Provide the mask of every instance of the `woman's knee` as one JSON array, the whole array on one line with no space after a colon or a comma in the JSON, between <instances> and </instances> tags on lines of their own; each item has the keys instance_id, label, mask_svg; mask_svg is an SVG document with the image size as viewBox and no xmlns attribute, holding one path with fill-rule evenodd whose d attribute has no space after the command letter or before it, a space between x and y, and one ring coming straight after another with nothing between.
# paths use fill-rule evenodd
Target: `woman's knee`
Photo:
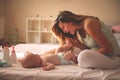
<instances>
[{"instance_id":1,"label":"woman's knee","mask_svg":"<svg viewBox=\"0 0 120 80\"><path fill-rule=\"evenodd\" d=\"M92 55L90 54L94 52L91 50L84 50L80 52L78 56L79 57L87 57L88 55Z\"/></svg>"},{"instance_id":2,"label":"woman's knee","mask_svg":"<svg viewBox=\"0 0 120 80\"><path fill-rule=\"evenodd\" d=\"M91 51L89 50L84 50L80 52L77 59L78 59L78 62L87 58L88 58L89 55Z\"/></svg>"},{"instance_id":3,"label":"woman's knee","mask_svg":"<svg viewBox=\"0 0 120 80\"><path fill-rule=\"evenodd\" d=\"M80 62L85 61L89 62L89 60L93 60L93 57L94 59L97 55L95 54L99 54L95 51L91 50L84 50L80 52L77 59L79 63Z\"/></svg>"}]
</instances>

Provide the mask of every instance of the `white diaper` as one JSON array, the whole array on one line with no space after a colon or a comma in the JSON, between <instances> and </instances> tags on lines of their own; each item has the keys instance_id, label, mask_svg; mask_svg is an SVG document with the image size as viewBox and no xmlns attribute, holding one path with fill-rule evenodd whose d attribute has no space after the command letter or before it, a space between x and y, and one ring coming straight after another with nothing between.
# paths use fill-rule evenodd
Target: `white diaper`
<instances>
[{"instance_id":1,"label":"white diaper","mask_svg":"<svg viewBox=\"0 0 120 80\"><path fill-rule=\"evenodd\" d=\"M64 59L63 53L58 53L57 55L60 60L62 66L63 65L64 65L72 63L71 61L68 61Z\"/></svg>"}]
</instances>

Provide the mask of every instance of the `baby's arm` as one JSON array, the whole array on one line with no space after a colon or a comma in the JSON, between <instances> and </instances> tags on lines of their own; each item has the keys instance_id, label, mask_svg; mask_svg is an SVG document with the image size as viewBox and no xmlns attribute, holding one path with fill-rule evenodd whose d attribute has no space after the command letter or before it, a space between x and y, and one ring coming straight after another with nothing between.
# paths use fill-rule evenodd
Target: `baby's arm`
<instances>
[{"instance_id":1,"label":"baby's arm","mask_svg":"<svg viewBox=\"0 0 120 80\"><path fill-rule=\"evenodd\" d=\"M48 71L54 69L55 69L55 65L51 63L46 62L42 62L43 70Z\"/></svg>"},{"instance_id":2,"label":"baby's arm","mask_svg":"<svg viewBox=\"0 0 120 80\"><path fill-rule=\"evenodd\" d=\"M65 44L62 46L57 48L55 54L56 54L60 52L69 50L72 46L73 47L72 43L70 39L66 39L66 44Z\"/></svg>"},{"instance_id":3,"label":"baby's arm","mask_svg":"<svg viewBox=\"0 0 120 80\"><path fill-rule=\"evenodd\" d=\"M49 50L43 53L46 54L55 54L56 49L52 49L50 50Z\"/></svg>"}]
</instances>

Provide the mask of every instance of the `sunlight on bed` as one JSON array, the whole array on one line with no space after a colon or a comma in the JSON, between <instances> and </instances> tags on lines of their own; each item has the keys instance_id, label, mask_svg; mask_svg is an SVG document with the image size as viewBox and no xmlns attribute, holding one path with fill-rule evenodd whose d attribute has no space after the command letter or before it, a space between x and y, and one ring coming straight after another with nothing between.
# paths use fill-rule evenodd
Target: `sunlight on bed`
<instances>
[{"instance_id":1,"label":"sunlight on bed","mask_svg":"<svg viewBox=\"0 0 120 80\"><path fill-rule=\"evenodd\" d=\"M21 58L24 57L24 52L18 52L20 53L16 53L17 58Z\"/></svg>"},{"instance_id":2,"label":"sunlight on bed","mask_svg":"<svg viewBox=\"0 0 120 80\"><path fill-rule=\"evenodd\" d=\"M56 44L19 44L15 46L15 50L16 52L17 58L22 58L27 51L31 52L35 54L42 54L47 51L58 47L58 45ZM11 48L10 49L11 51Z\"/></svg>"}]
</instances>

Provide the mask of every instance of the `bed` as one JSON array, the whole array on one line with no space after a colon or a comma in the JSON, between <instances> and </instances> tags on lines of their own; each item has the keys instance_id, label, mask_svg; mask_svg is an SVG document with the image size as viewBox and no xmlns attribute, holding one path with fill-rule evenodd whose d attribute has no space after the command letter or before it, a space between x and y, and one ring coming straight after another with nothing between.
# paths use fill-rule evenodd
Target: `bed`
<instances>
[{"instance_id":1,"label":"bed","mask_svg":"<svg viewBox=\"0 0 120 80\"><path fill-rule=\"evenodd\" d=\"M19 64L21 63L16 63L18 64L14 64L10 67L0 67L0 80L120 80L120 68L107 70L101 69L85 69L81 68L74 64L70 65L65 65L55 66L57 67L53 70L47 71L43 71L42 68L38 67L39 68L34 68L28 69L24 68ZM46 51L47 50L48 50L58 47L58 45L54 44L19 44L15 46L16 54L17 52L17 57L22 57L24 52L26 51L30 51L34 53L40 53L40 54ZM115 33L115 37L117 37L117 39L120 46L120 33L116 34ZM1 54L0 56L2 56ZM11 48L10 49L11 51Z\"/></svg>"}]
</instances>

